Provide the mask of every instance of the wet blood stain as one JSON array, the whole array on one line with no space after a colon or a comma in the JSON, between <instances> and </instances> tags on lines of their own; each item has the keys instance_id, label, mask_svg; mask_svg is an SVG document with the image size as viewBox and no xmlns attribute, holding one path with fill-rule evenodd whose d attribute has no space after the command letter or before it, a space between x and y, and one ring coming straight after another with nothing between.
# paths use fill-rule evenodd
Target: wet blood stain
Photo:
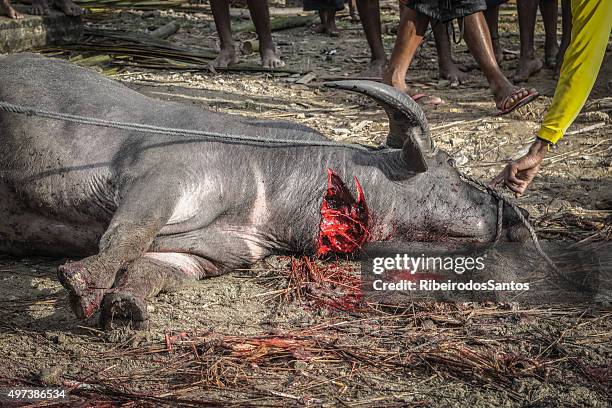
<instances>
[{"instance_id":1,"label":"wet blood stain","mask_svg":"<svg viewBox=\"0 0 612 408\"><path fill-rule=\"evenodd\" d=\"M362 247L367 241L369 237L369 228L371 219L362 188L356 177L354 178L357 190L357 199L355 199L342 180L332 169L328 169L328 186L320 209L321 215L317 245L317 255L321 257L330 253L345 254L351 253Z\"/></svg>"}]
</instances>

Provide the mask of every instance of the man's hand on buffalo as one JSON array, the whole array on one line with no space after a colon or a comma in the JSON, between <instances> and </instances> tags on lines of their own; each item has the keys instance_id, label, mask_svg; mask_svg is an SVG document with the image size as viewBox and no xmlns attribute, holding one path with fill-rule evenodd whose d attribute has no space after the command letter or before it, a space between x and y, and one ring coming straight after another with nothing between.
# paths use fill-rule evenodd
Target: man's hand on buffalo
<instances>
[{"instance_id":1,"label":"man's hand on buffalo","mask_svg":"<svg viewBox=\"0 0 612 408\"><path fill-rule=\"evenodd\" d=\"M538 172L548 149L548 144L544 141L540 139L536 139L529 150L527 154L510 163L491 181L491 185L495 186L503 182L508 188L514 192L517 197L521 196L526 190Z\"/></svg>"}]
</instances>

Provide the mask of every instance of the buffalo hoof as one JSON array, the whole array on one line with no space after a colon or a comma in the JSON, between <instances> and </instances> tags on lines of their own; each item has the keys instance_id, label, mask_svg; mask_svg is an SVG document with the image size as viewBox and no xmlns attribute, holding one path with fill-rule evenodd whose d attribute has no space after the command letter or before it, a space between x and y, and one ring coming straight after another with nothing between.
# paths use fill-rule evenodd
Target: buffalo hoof
<instances>
[{"instance_id":1,"label":"buffalo hoof","mask_svg":"<svg viewBox=\"0 0 612 408\"><path fill-rule=\"evenodd\" d=\"M83 295L79 296L69 292L69 299L72 310L79 319L83 319L91 317L99 308L104 294L104 290L92 290L84 293Z\"/></svg>"},{"instance_id":2,"label":"buffalo hoof","mask_svg":"<svg viewBox=\"0 0 612 408\"><path fill-rule=\"evenodd\" d=\"M147 305L145 300L130 293L122 292L113 292L106 295L103 300L101 307L100 322L100 326L106 330L111 329L115 323L129 323L133 329L142 330L148 328L148 318Z\"/></svg>"},{"instance_id":3,"label":"buffalo hoof","mask_svg":"<svg viewBox=\"0 0 612 408\"><path fill-rule=\"evenodd\" d=\"M87 289L90 284L90 275L85 264L81 262L67 262L67 263L58 267L58 278L61 284L74 295L79 296L83 296L88 289Z\"/></svg>"},{"instance_id":4,"label":"buffalo hoof","mask_svg":"<svg viewBox=\"0 0 612 408\"><path fill-rule=\"evenodd\" d=\"M79 261L77 262L69 262L58 267L58 278L60 282L69 292L72 309L78 318L87 318L92 316L99 308L106 289L98 285L93 278L90 271L93 267L93 264L86 262Z\"/></svg>"}]
</instances>

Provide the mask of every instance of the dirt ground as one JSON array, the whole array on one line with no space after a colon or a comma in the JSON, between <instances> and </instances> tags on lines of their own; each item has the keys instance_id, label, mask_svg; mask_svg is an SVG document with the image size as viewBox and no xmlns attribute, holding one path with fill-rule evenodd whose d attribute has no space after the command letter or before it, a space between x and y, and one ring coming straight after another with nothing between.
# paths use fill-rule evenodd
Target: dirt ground
<instances>
[{"instance_id":1,"label":"dirt ground","mask_svg":"<svg viewBox=\"0 0 612 408\"><path fill-rule=\"evenodd\" d=\"M176 293L163 294L150 302L151 328L139 333L122 326L107 332L98 329L96 319L77 321L68 305L67 294L55 278L56 267L65 261L39 258L15 259L0 255L0 388L62 387L70 390L67 400L39 402L35 406L220 406L238 405L275 406L299 405L328 406L463 406L605 407L610 405L612 369L612 314L606 306L592 304L527 306L511 303L414 303L394 306L368 303L338 309L320 301L318 290L338 288L326 281L300 283L295 274L316 270L329 277L330 266L312 266L286 258L270 258L250 270L201 281ZM279 118L304 123L339 141L373 144L383 143L387 130L386 116L364 97L323 89L319 83L327 78L356 75L367 66L369 55L360 24L351 21L346 12L340 15L341 36L333 38L315 34L310 26L278 31L273 34L289 70L315 72L316 80L304 85L295 83L303 74L259 72L228 72L122 69L112 77L150 96L193 104L204 108L270 119ZM587 244L612 240L612 130L609 116L612 109L612 63L610 51L590 100L558 150L550 154L528 193L516 201L530 212L541 239ZM469 71L469 83L455 88L437 77L435 48L431 34L419 52L409 74L410 85L443 98L446 104L425 108L436 145L453 155L462 171L488 182L508 160L526 150L555 90L554 72L544 69L527 83L544 95L525 108L504 117L493 116L495 107L483 75L477 70ZM209 10L204 6L200 12L119 10L89 19L89 26L144 32L176 19L183 26L169 41L215 49L217 39ZM502 7L500 30L506 59L501 66L510 75L517 65L518 35L514 5ZM397 22L395 5L384 3L385 32L392 33ZM454 46L454 57L464 65L474 64L464 44ZM539 22L536 40L537 52L542 57L543 33ZM241 57L247 64L258 64L257 54ZM384 34L388 52L395 36ZM253 33L242 32L237 39L253 39ZM343 269L355 269L355 264L342 264Z\"/></svg>"}]
</instances>

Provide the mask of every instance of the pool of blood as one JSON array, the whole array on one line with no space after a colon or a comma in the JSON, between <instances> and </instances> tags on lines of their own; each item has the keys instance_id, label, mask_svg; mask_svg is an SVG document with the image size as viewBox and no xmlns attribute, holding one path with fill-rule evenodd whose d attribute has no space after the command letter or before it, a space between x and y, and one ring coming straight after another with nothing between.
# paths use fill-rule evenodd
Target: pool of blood
<instances>
[{"instance_id":1,"label":"pool of blood","mask_svg":"<svg viewBox=\"0 0 612 408\"><path fill-rule=\"evenodd\" d=\"M349 254L361 248L367 241L370 235L369 231L371 219L362 188L356 177L354 178L357 191L357 198L355 199L342 180L332 169L328 169L328 183L325 195L320 210L321 218L317 243L317 254L320 258L331 253L340 254Z\"/></svg>"}]
</instances>

